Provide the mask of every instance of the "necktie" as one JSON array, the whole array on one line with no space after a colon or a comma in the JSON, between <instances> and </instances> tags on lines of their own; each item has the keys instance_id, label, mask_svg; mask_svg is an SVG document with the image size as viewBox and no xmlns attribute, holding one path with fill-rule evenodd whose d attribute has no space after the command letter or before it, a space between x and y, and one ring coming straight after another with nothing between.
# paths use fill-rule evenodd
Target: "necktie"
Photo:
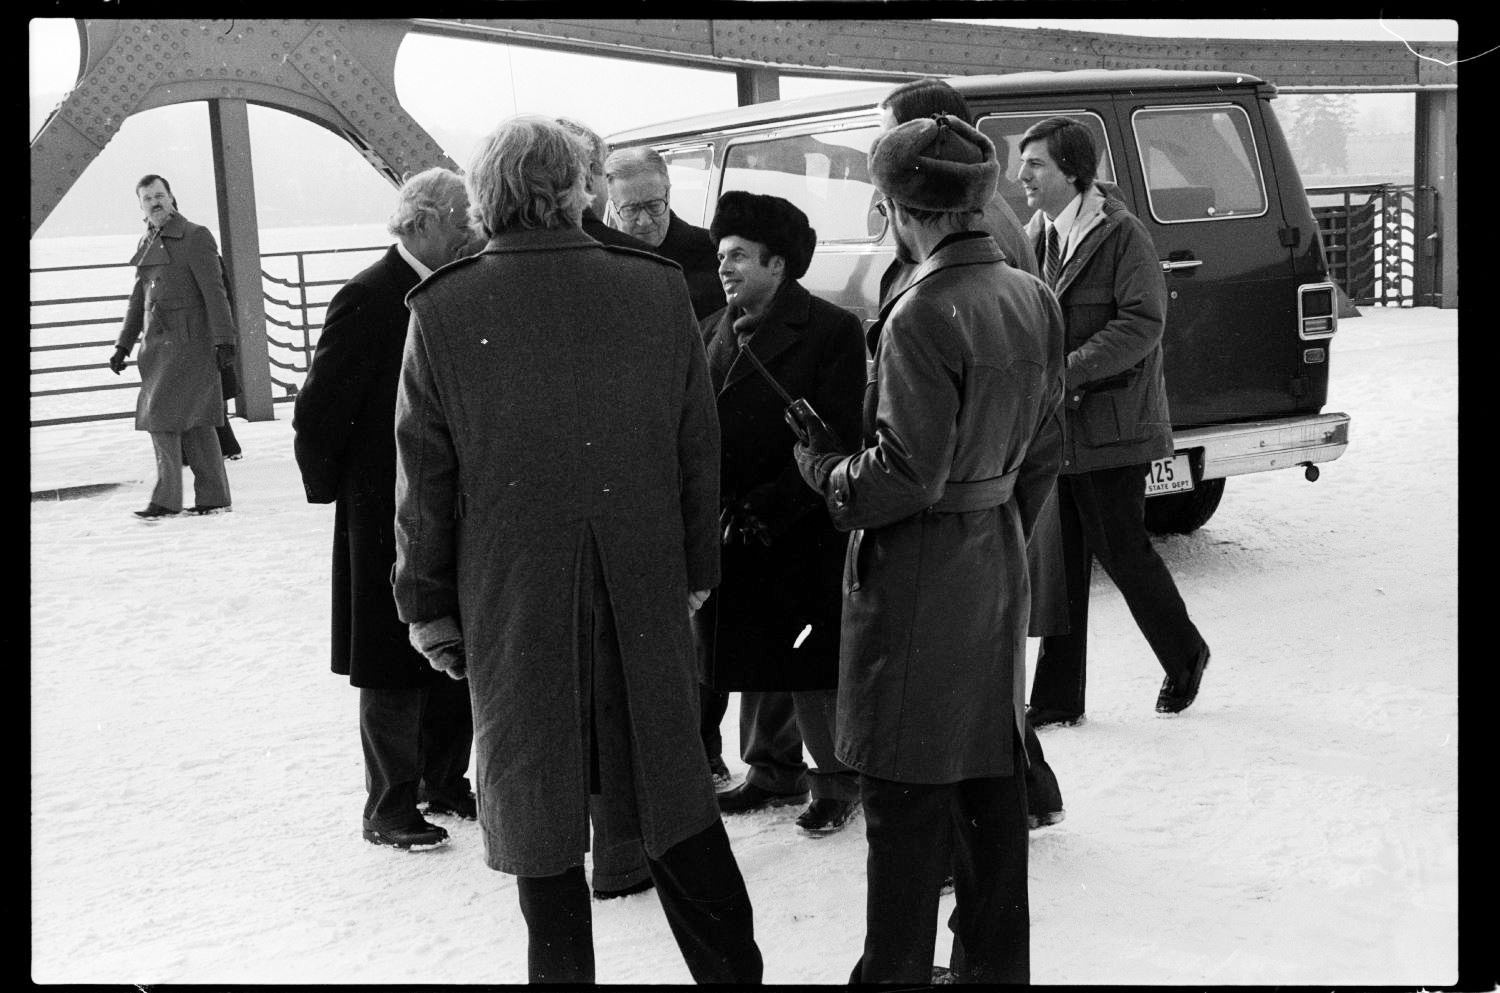
<instances>
[{"instance_id":1,"label":"necktie","mask_svg":"<svg viewBox=\"0 0 1500 993\"><path fill-rule=\"evenodd\" d=\"M1049 287L1055 288L1061 267L1061 254L1058 234L1055 226L1048 225L1047 232L1046 256L1044 270L1044 277Z\"/></svg>"}]
</instances>

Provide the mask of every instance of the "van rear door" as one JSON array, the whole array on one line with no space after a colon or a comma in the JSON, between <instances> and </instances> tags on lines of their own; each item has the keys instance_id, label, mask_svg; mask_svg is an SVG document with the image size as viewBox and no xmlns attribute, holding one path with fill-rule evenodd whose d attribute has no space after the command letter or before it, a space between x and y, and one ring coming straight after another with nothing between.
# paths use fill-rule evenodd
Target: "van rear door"
<instances>
[{"instance_id":1,"label":"van rear door","mask_svg":"<svg viewBox=\"0 0 1500 993\"><path fill-rule=\"evenodd\" d=\"M1119 94L1115 99L1118 132L1133 146L1123 160L1132 210L1147 226L1164 269L1169 298L1164 350L1170 410L1176 428L1269 418L1320 410L1323 390L1313 390L1304 371L1304 343L1298 335L1297 288L1290 246L1283 241L1288 229L1254 88L1240 93L1222 91Z\"/></svg>"}]
</instances>

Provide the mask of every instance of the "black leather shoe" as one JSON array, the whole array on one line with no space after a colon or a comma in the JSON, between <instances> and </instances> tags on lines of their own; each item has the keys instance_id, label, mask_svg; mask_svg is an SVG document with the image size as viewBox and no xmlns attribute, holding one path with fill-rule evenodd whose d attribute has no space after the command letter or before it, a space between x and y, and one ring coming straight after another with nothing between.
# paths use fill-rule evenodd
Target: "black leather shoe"
<instances>
[{"instance_id":1,"label":"black leather shoe","mask_svg":"<svg viewBox=\"0 0 1500 993\"><path fill-rule=\"evenodd\" d=\"M1073 714L1053 709L1028 706L1025 716L1034 728L1049 726L1058 726L1071 727L1081 725L1086 721L1083 713Z\"/></svg>"},{"instance_id":2,"label":"black leather shoe","mask_svg":"<svg viewBox=\"0 0 1500 993\"><path fill-rule=\"evenodd\" d=\"M199 516L221 513L226 513L231 511L230 505L215 505L211 506L195 505L187 509L187 513Z\"/></svg>"},{"instance_id":3,"label":"black leather shoe","mask_svg":"<svg viewBox=\"0 0 1500 993\"><path fill-rule=\"evenodd\" d=\"M716 796L722 814L735 814L748 812L765 808L805 803L809 797L809 791L805 790L795 794L778 794L761 789L747 781L729 790Z\"/></svg>"},{"instance_id":4,"label":"black leather shoe","mask_svg":"<svg viewBox=\"0 0 1500 993\"><path fill-rule=\"evenodd\" d=\"M363 839L373 844L389 846L404 850L427 850L441 846L448 841L448 833L444 828L434 825L419 818L416 822L403 826L380 829L364 828Z\"/></svg>"},{"instance_id":5,"label":"black leather shoe","mask_svg":"<svg viewBox=\"0 0 1500 993\"><path fill-rule=\"evenodd\" d=\"M1060 808L1052 811L1046 811L1035 814L1028 813L1028 828L1033 830L1061 822L1065 817L1065 811Z\"/></svg>"},{"instance_id":6,"label":"black leather shoe","mask_svg":"<svg viewBox=\"0 0 1500 993\"><path fill-rule=\"evenodd\" d=\"M159 518L177 515L181 511L175 511L150 502L146 508L133 512L134 516L146 520L151 520Z\"/></svg>"},{"instance_id":7,"label":"black leather shoe","mask_svg":"<svg viewBox=\"0 0 1500 993\"><path fill-rule=\"evenodd\" d=\"M1185 677L1178 679L1168 676L1164 679L1155 708L1158 713L1171 714L1178 713L1190 706L1197 696L1203 674L1209 662L1210 652L1206 645Z\"/></svg>"},{"instance_id":8,"label":"black leather shoe","mask_svg":"<svg viewBox=\"0 0 1500 993\"><path fill-rule=\"evenodd\" d=\"M426 814L431 815L444 815L455 816L465 820L477 820L477 800L471 791L467 796L459 797L429 798L426 805Z\"/></svg>"},{"instance_id":9,"label":"black leather shoe","mask_svg":"<svg viewBox=\"0 0 1500 993\"><path fill-rule=\"evenodd\" d=\"M653 878L647 877L646 879L620 890L607 890L593 889L592 893L596 900L605 900L628 896L648 891L654 888L655 884Z\"/></svg>"},{"instance_id":10,"label":"black leather shoe","mask_svg":"<svg viewBox=\"0 0 1500 993\"><path fill-rule=\"evenodd\" d=\"M848 823L858 808L857 802L825 798L814 799L806 810L796 820L797 826L805 832L815 835L825 835L839 831Z\"/></svg>"}]
</instances>

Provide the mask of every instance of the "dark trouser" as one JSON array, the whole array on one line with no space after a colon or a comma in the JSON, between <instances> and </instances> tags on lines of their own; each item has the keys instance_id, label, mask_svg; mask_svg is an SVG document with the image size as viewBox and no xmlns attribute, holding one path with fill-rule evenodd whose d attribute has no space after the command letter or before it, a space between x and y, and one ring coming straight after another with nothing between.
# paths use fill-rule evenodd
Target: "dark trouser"
<instances>
[{"instance_id":1,"label":"dark trouser","mask_svg":"<svg viewBox=\"0 0 1500 993\"><path fill-rule=\"evenodd\" d=\"M1069 608L1069 634L1042 638L1031 694L1031 706L1077 715L1085 713L1088 600L1093 558L1097 558L1118 589L1166 674L1176 677L1186 675L1205 645L1186 609L1168 569L1151 544L1144 522L1144 493L1146 465L1137 465L1058 477L1058 503Z\"/></svg>"},{"instance_id":2,"label":"dark trouser","mask_svg":"<svg viewBox=\"0 0 1500 993\"><path fill-rule=\"evenodd\" d=\"M700 736L703 742L707 757L711 761L722 757L722 737L720 728L722 720L727 711L729 696L729 692L719 692L700 682Z\"/></svg>"},{"instance_id":3,"label":"dark trouser","mask_svg":"<svg viewBox=\"0 0 1500 993\"><path fill-rule=\"evenodd\" d=\"M1039 815L1063 809L1064 805L1056 776L1046 761L1040 741L1029 720L1025 727L1025 745L1027 752L1027 765L1024 778L1025 782L1028 813Z\"/></svg>"},{"instance_id":4,"label":"dark trouser","mask_svg":"<svg viewBox=\"0 0 1500 993\"><path fill-rule=\"evenodd\" d=\"M671 848L658 860L647 859L651 874L670 927L695 983L759 984L764 964L754 939L752 908L722 823L718 822ZM520 905L528 927L528 977L531 982L591 983L595 980L590 900L581 866L551 877L517 877Z\"/></svg>"},{"instance_id":5,"label":"dark trouser","mask_svg":"<svg viewBox=\"0 0 1500 993\"><path fill-rule=\"evenodd\" d=\"M960 982L1029 983L1029 915L1025 778L1017 776L972 779L941 785L901 783L859 775L866 824L867 854L867 929L862 956L850 978L854 983L900 983L926 986L931 980L941 885L951 863L954 869L956 905L950 924L954 932L954 956L950 960Z\"/></svg>"},{"instance_id":6,"label":"dark trouser","mask_svg":"<svg viewBox=\"0 0 1500 993\"><path fill-rule=\"evenodd\" d=\"M157 474L157 480L150 499L152 503L175 512L183 509L183 466L185 461L193 473L195 504L199 506L227 506L231 503L228 480L216 434L212 426L202 425L179 432L151 431Z\"/></svg>"},{"instance_id":7,"label":"dark trouser","mask_svg":"<svg viewBox=\"0 0 1500 993\"><path fill-rule=\"evenodd\" d=\"M243 450L234 433L227 415L224 424L214 427L223 457L231 457L241 455Z\"/></svg>"},{"instance_id":8,"label":"dark trouser","mask_svg":"<svg viewBox=\"0 0 1500 993\"><path fill-rule=\"evenodd\" d=\"M778 794L797 794L810 788L813 799L857 800L859 796L858 777L834 755L834 730L837 690L805 691L741 691L740 732L743 759L749 767L745 780L757 787ZM809 770L803 758L804 743L817 766Z\"/></svg>"},{"instance_id":9,"label":"dark trouser","mask_svg":"<svg viewBox=\"0 0 1500 993\"><path fill-rule=\"evenodd\" d=\"M360 688L360 722L368 795L363 817L365 829L383 829L411 824L418 818L417 803L422 800L467 797L471 786L466 776L472 743L472 716L467 682L444 678L428 687L392 689Z\"/></svg>"}]
</instances>

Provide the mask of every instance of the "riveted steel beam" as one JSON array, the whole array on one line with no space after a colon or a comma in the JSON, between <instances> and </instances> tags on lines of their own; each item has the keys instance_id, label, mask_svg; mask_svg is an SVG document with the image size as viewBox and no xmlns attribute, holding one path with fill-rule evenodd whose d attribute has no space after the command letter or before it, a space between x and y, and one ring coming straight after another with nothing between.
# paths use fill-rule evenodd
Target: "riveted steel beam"
<instances>
[{"instance_id":1,"label":"riveted steel beam","mask_svg":"<svg viewBox=\"0 0 1500 993\"><path fill-rule=\"evenodd\" d=\"M969 75L985 73L1094 68L1166 68L1247 72L1280 85L1393 86L1416 88L1457 82L1456 44L1420 42L1408 46L1399 40L1370 42L1159 38L1052 29L1031 29L934 21L837 19L815 20L649 20L417 19L413 25L423 32L500 40L606 54L710 66L757 65L798 73L858 75L865 78L892 79L916 75Z\"/></svg>"}]
</instances>

